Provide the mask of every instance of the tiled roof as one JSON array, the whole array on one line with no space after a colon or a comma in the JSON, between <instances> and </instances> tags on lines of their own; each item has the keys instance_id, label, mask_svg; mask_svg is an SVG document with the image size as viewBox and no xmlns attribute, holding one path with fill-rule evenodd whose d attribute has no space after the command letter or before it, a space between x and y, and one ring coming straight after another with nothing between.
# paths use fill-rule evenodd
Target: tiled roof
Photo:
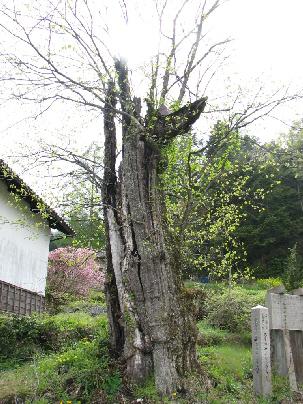
<instances>
[{"instance_id":1,"label":"tiled roof","mask_svg":"<svg viewBox=\"0 0 303 404\"><path fill-rule=\"evenodd\" d=\"M19 195L20 197L28 203L31 211L38 214L41 213L46 214L48 223L50 227L56 229L65 234L71 236L75 234L74 230L69 226L65 220L61 217L50 207L26 184L24 182L4 161L0 159L0 181L5 182L8 188L9 192ZM43 208L41 211L41 205Z\"/></svg>"}]
</instances>

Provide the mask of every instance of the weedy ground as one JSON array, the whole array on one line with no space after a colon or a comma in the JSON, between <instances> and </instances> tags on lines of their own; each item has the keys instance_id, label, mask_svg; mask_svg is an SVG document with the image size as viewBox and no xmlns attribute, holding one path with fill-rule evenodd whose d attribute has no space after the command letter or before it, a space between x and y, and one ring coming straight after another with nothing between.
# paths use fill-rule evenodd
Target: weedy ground
<instances>
[{"instance_id":1,"label":"weedy ground","mask_svg":"<svg viewBox=\"0 0 303 404\"><path fill-rule=\"evenodd\" d=\"M195 395L186 399L175 392L171 397L161 398L157 395L152 377L144 386L131 386L126 384L122 377L123 371L119 365L111 360L108 353L108 337L106 313L92 316L97 306L99 313L104 307L104 300L101 294L82 301L73 301L64 307L60 313L52 315L46 314L20 318L6 315L0 315L0 403L61 403L72 402L110 404L142 402L140 403L248 403L265 404L282 402L286 403L297 402L291 396L287 383L283 378L274 377L273 396L266 400L254 398L252 386L252 373L249 320L251 306L264 303L266 289L276 284L276 280L264 281L243 286L235 286L231 292L224 284L203 285L196 283L187 283L186 288L203 288L205 298L195 303L201 306L201 317L197 323L199 332L198 357L210 381L207 386L200 385L199 376L192 376L191 384L196 384Z\"/></svg>"}]
</instances>

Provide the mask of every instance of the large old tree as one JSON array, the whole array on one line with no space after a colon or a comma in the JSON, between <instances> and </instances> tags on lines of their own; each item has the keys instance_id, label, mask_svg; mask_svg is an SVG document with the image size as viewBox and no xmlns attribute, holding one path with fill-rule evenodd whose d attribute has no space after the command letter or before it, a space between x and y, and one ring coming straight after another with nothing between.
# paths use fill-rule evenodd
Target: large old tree
<instances>
[{"instance_id":1,"label":"large old tree","mask_svg":"<svg viewBox=\"0 0 303 404\"><path fill-rule=\"evenodd\" d=\"M186 311L183 301L178 257L172 246L164 224L164 212L159 176L162 148L177 136L189 132L205 108L206 97L199 95L199 85L195 85L197 94L190 93L194 101L182 104L187 94L191 75L215 48L226 42L211 45L201 53L200 42L204 34L204 24L209 15L219 6L219 0L208 5L206 1L171 1L169 13L174 12L170 27L165 27L169 36L162 34L162 27L169 1L151 1L150 6L154 7L161 39L166 41L169 50L163 54L160 46L152 61L148 91L143 102L136 94L130 83L127 65L120 56L112 55L110 39L105 43L101 30L104 15L99 14L99 23L95 4L82 1L47 2L47 8L31 5L18 9L3 5L1 25L5 33L11 35L27 48L28 55L3 52L10 67L7 74L17 87L14 92L20 99L39 102L44 112L57 100L66 100L101 110L104 122L104 164L103 195L104 217L107 235L107 273L108 281L106 290L112 350L125 361L128 376L138 383L153 373L158 391L165 394L184 389L185 374L196 368L196 329L190 312ZM116 124L117 120L122 134L122 160L117 174L117 137ZM178 26L183 13L195 5L194 20L187 26ZM177 70L176 58L181 45L184 59L181 72ZM128 19L128 7L123 3L121 7L124 19ZM174 101L173 113L167 108ZM9 74L13 65L15 77ZM80 69L87 68L80 78ZM62 50L63 46L67 48L68 56Z\"/></svg>"},{"instance_id":2,"label":"large old tree","mask_svg":"<svg viewBox=\"0 0 303 404\"><path fill-rule=\"evenodd\" d=\"M175 137L188 133L203 112L206 105L205 90L222 60L221 55L227 40L210 43L207 38L205 26L209 18L218 8L220 0L151 0L144 2L145 11L154 19L156 51L151 56L150 64L142 70L134 69L131 76L126 63L113 48L115 42L110 35L135 20L134 2L106 1L71 0L31 2L20 5L2 0L0 25L3 39L1 54L6 69L2 75L11 94L18 100L33 102L39 106L38 116L48 111L55 102L68 102L101 112L104 123L104 148L103 209L107 238L107 285L106 290L112 352L125 362L128 376L135 382L143 381L153 372L158 391L163 394L186 389L186 375L196 369L196 328L190 313L185 307L178 256L165 225L165 207L163 203L159 174L165 167L161 152ZM240 125L244 125L244 116L253 119L254 114L261 114L263 110L261 105L248 107L243 114L236 113L231 117ZM276 100L270 100L263 105L268 110L275 105ZM118 145L122 146L122 157L117 161ZM122 15L122 22L112 16L116 13ZM14 53L10 45L12 40L18 50ZM140 84L144 77L145 88Z\"/></svg>"},{"instance_id":3,"label":"large old tree","mask_svg":"<svg viewBox=\"0 0 303 404\"><path fill-rule=\"evenodd\" d=\"M183 388L182 377L196 367L196 330L190 313L186 310L182 300L180 270L177 257L165 231L159 176L161 157L161 148L176 136L188 132L203 111L207 99L203 98L178 109L176 112L163 115L157 110L148 113L145 117L141 116L139 100L131 97L126 66L117 60L116 65L121 106L124 113L122 123L122 159L118 179L115 172L116 154L116 131L113 111L111 107L116 104L116 91L114 86L109 83L107 102L104 113L105 154L104 161L104 214L108 236L107 255L109 282L107 290L108 311L111 327L112 344L116 352L123 353L127 363L127 373L136 380L143 380L154 371L156 384L160 392L169 393Z\"/></svg>"}]
</instances>

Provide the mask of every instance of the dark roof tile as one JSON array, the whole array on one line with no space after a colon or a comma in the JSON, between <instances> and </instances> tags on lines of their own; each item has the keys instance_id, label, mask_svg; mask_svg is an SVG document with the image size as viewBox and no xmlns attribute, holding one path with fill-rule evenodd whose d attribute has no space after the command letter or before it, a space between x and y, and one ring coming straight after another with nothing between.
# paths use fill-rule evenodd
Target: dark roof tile
<instances>
[{"instance_id":1,"label":"dark roof tile","mask_svg":"<svg viewBox=\"0 0 303 404\"><path fill-rule=\"evenodd\" d=\"M0 180L4 181L8 188L9 192L13 193L18 195L29 204L30 210L35 213L39 213L43 214L46 213L47 217L46 219L50 227L56 229L65 234L71 236L75 235L74 231L62 217L61 217L38 196L4 161L0 158ZM41 206L43 206L43 210L41 210Z\"/></svg>"}]
</instances>

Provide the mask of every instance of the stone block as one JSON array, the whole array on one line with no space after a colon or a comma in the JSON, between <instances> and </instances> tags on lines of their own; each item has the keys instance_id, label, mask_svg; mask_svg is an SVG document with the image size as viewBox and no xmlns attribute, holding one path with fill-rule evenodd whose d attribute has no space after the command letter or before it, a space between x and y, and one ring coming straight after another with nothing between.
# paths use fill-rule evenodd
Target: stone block
<instances>
[{"instance_id":1,"label":"stone block","mask_svg":"<svg viewBox=\"0 0 303 404\"><path fill-rule=\"evenodd\" d=\"M272 392L271 369L270 346L270 336L269 321L268 308L261 306L257 306L252 309L251 317L252 331L252 345L253 367L253 382L255 394L261 396L269 396Z\"/></svg>"}]
</instances>

